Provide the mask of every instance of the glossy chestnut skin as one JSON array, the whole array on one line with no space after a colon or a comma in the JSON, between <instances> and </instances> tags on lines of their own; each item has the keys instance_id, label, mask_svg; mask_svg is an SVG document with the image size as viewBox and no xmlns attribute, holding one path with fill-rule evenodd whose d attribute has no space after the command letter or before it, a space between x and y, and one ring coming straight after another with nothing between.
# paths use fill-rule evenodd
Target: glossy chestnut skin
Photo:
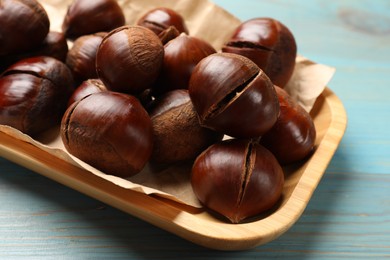
<instances>
[{"instance_id":1,"label":"glossy chestnut skin","mask_svg":"<svg viewBox=\"0 0 390 260\"><path fill-rule=\"evenodd\" d=\"M13 65L4 72L0 78L0 123L13 127L25 133L33 136L38 134L59 123L63 114L66 109L67 102L73 90L73 82L71 73L65 64L53 58L41 56L22 60Z\"/></svg>"},{"instance_id":2,"label":"glossy chestnut skin","mask_svg":"<svg viewBox=\"0 0 390 260\"><path fill-rule=\"evenodd\" d=\"M272 83L264 72L259 69L254 63L247 58L239 55L226 53L217 53L204 58L195 68L190 79L189 92L191 99L198 114L201 125L215 130L233 137L242 138L257 138L269 130L273 126L277 119L279 112L279 102L274 88Z\"/></svg>"},{"instance_id":3,"label":"glossy chestnut skin","mask_svg":"<svg viewBox=\"0 0 390 260\"><path fill-rule=\"evenodd\" d=\"M74 103L74 102L78 101L91 94L100 92L107 91L107 89L101 80L97 79L89 79L87 80L82 82L75 90L72 95L69 99L68 103L68 107Z\"/></svg>"},{"instance_id":4,"label":"glossy chestnut skin","mask_svg":"<svg viewBox=\"0 0 390 260\"><path fill-rule=\"evenodd\" d=\"M45 10L37 0L2 0L0 6L0 55L5 55L23 52L37 47L45 38L49 31L50 23L48 16Z\"/></svg>"},{"instance_id":5,"label":"glossy chestnut skin","mask_svg":"<svg viewBox=\"0 0 390 260\"><path fill-rule=\"evenodd\" d=\"M50 31L46 37L40 45L33 49L25 52L14 54L7 55L0 58L1 62L0 67L0 73L6 69L13 64L20 60L31 57L38 56L49 56L57 59L65 63L66 56L68 52L68 47L66 39L63 33L55 31Z\"/></svg>"},{"instance_id":6,"label":"glossy chestnut skin","mask_svg":"<svg viewBox=\"0 0 390 260\"><path fill-rule=\"evenodd\" d=\"M284 183L284 174L281 167L273 155L266 149L256 142L240 139L230 139L212 145L197 158L192 168L191 183L194 192L197 197L204 206L225 216L233 223L238 223L246 219L257 215L273 207L277 202L281 196Z\"/></svg>"},{"instance_id":7,"label":"glossy chestnut skin","mask_svg":"<svg viewBox=\"0 0 390 260\"><path fill-rule=\"evenodd\" d=\"M280 104L280 114L278 119L274 126L265 134L260 138L260 143L271 151L282 165L299 161L307 157L314 149L316 137L316 129L310 114L299 105L296 101L292 99L286 91L278 87L275 87Z\"/></svg>"},{"instance_id":8,"label":"glossy chestnut skin","mask_svg":"<svg viewBox=\"0 0 390 260\"><path fill-rule=\"evenodd\" d=\"M72 47L69 51L66 58L66 63L72 72L74 77L77 82L81 82L88 79L92 79L98 77L96 70L96 54L99 47L103 39L108 33L103 32L99 32L99 33L81 36L75 40Z\"/></svg>"},{"instance_id":9,"label":"glossy chestnut skin","mask_svg":"<svg viewBox=\"0 0 390 260\"><path fill-rule=\"evenodd\" d=\"M188 89L189 81L193 70L198 63L204 58L216 52L216 51L210 44L203 40L196 37L186 35L183 33L166 44L164 45L164 59L160 75L152 91L157 94L165 93L171 90L178 89Z\"/></svg>"},{"instance_id":10,"label":"glossy chestnut skin","mask_svg":"<svg viewBox=\"0 0 390 260\"><path fill-rule=\"evenodd\" d=\"M125 24L125 19L123 11L116 0L96 0L92 1L88 0L73 0L72 4L69 7L62 25L62 29L67 38L74 39L84 35L100 32L107 32L112 30Z\"/></svg>"},{"instance_id":11,"label":"glossy chestnut skin","mask_svg":"<svg viewBox=\"0 0 390 260\"><path fill-rule=\"evenodd\" d=\"M274 84L283 88L287 83L291 77L295 66L295 61L297 53L297 46L293 35L287 27L279 21L271 18L255 18L242 23L236 30L231 38L222 49L223 52L236 53L248 57L258 65L268 76Z\"/></svg>"},{"instance_id":12,"label":"glossy chestnut skin","mask_svg":"<svg viewBox=\"0 0 390 260\"><path fill-rule=\"evenodd\" d=\"M149 113L153 124L154 140L154 147L151 159L152 163L163 164L167 164L194 159L205 149L212 144L222 140L223 135L206 128L201 127L198 120L196 112L194 109L187 90L173 90L156 99L153 104Z\"/></svg>"},{"instance_id":13,"label":"glossy chestnut skin","mask_svg":"<svg viewBox=\"0 0 390 260\"><path fill-rule=\"evenodd\" d=\"M138 26L123 26L112 31L105 36L96 54L96 68L99 77L109 90L136 95L141 93L152 86L159 74L162 65L164 53L164 49L160 40L152 31L144 27Z\"/></svg>"},{"instance_id":14,"label":"glossy chestnut skin","mask_svg":"<svg viewBox=\"0 0 390 260\"><path fill-rule=\"evenodd\" d=\"M61 123L61 138L68 152L85 162L107 174L123 177L129 177L136 174L142 170L149 158L152 151L153 139L152 126L150 118L147 113L136 98L132 96L120 93L107 91L93 94L92 94L72 104L65 113Z\"/></svg>"},{"instance_id":15,"label":"glossy chestnut skin","mask_svg":"<svg viewBox=\"0 0 390 260\"><path fill-rule=\"evenodd\" d=\"M180 14L173 10L169 8L162 7L158 7L147 12L137 21L137 25L143 26L153 31L156 35L160 35L163 31L167 29L171 26L175 27L179 33L190 34L183 18Z\"/></svg>"}]
</instances>

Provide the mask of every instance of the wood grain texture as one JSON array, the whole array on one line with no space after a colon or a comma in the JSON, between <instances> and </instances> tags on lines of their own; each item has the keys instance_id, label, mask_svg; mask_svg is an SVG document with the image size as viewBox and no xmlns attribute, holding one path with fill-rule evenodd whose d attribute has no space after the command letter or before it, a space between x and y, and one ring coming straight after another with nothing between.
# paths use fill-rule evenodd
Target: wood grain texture
<instances>
[{"instance_id":1,"label":"wood grain texture","mask_svg":"<svg viewBox=\"0 0 390 260\"><path fill-rule=\"evenodd\" d=\"M390 3L385 0L347 0L343 1L327 0L304 1L288 0L268 1L246 0L214 0L219 4L243 20L258 16L271 16L279 19L288 25L297 37L300 54L319 62L337 67L336 76L328 86L342 99L348 114L348 129L336 154L303 215L291 229L277 240L252 250L241 252L222 252L205 249L87 197L3 159L0 160L0 259L90 259L94 258L113 259L218 259L390 259L390 141L389 137L390 91L390 35L389 31Z\"/></svg>"}]
</instances>

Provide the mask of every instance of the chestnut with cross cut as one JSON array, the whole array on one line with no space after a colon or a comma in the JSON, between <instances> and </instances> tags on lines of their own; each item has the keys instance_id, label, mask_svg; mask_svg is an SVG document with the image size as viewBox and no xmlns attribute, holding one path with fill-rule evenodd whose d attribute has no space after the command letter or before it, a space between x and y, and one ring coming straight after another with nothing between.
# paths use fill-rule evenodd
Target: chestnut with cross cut
<instances>
[{"instance_id":1,"label":"chestnut with cross cut","mask_svg":"<svg viewBox=\"0 0 390 260\"><path fill-rule=\"evenodd\" d=\"M226 53L217 53L204 58L195 68L191 76L189 86L189 93L202 126L210 128L230 136L240 138L254 138L259 137L270 129L276 121L279 113L279 102L273 84L264 72L255 64L247 58L239 55Z\"/></svg>"},{"instance_id":2,"label":"chestnut with cross cut","mask_svg":"<svg viewBox=\"0 0 390 260\"><path fill-rule=\"evenodd\" d=\"M233 223L238 223L250 217L252 217L272 208L277 202L281 196L284 182L284 173L273 154L256 142L248 140L230 139L214 144L197 157L192 169L191 180L191 184L195 194L202 204L208 208L225 216Z\"/></svg>"}]
</instances>

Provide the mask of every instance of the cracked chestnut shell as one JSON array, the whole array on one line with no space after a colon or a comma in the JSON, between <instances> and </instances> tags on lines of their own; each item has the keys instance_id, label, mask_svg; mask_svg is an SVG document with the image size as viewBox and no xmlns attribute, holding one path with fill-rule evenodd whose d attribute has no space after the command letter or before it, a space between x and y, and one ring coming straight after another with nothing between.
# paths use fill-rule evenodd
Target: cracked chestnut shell
<instances>
[{"instance_id":1,"label":"cracked chestnut shell","mask_svg":"<svg viewBox=\"0 0 390 260\"><path fill-rule=\"evenodd\" d=\"M147 12L137 21L137 25L143 26L153 31L156 35L160 35L162 33L170 27L174 27L179 33L183 33L188 34L188 29L184 20L182 16L174 10L169 8L163 7L158 7Z\"/></svg>"},{"instance_id":2,"label":"cracked chestnut shell","mask_svg":"<svg viewBox=\"0 0 390 260\"><path fill-rule=\"evenodd\" d=\"M69 99L68 103L68 107L75 102L80 100L89 95L94 93L98 93L103 91L107 91L107 89L101 80L97 79L89 79L87 80L82 82L75 90L72 95Z\"/></svg>"},{"instance_id":3,"label":"cracked chestnut shell","mask_svg":"<svg viewBox=\"0 0 390 260\"><path fill-rule=\"evenodd\" d=\"M311 154L314 149L316 134L315 126L309 113L305 110L284 90L275 86L280 104L280 114L278 119L274 126L265 134L260 138L260 143L272 152L281 164L287 164L299 161Z\"/></svg>"},{"instance_id":4,"label":"cracked chestnut shell","mask_svg":"<svg viewBox=\"0 0 390 260\"><path fill-rule=\"evenodd\" d=\"M74 77L76 81L81 82L88 79L92 79L98 77L96 70L96 54L99 47L103 39L108 33L103 32L87 35L85 35L77 38L74 42L72 47L69 51L66 58L66 63L72 72Z\"/></svg>"},{"instance_id":5,"label":"cracked chestnut shell","mask_svg":"<svg viewBox=\"0 0 390 260\"><path fill-rule=\"evenodd\" d=\"M160 75L152 91L157 94L165 93L175 89L188 89L189 81L193 70L198 63L204 58L216 52L216 50L207 42L196 37L186 35L183 33L166 44L164 45L164 59Z\"/></svg>"},{"instance_id":6,"label":"cracked chestnut shell","mask_svg":"<svg viewBox=\"0 0 390 260\"><path fill-rule=\"evenodd\" d=\"M32 0L2 0L0 6L0 55L5 55L23 52L37 47L45 38L49 31L50 23L48 16L45 10L38 1Z\"/></svg>"},{"instance_id":7,"label":"cracked chestnut shell","mask_svg":"<svg viewBox=\"0 0 390 260\"><path fill-rule=\"evenodd\" d=\"M271 18L255 18L242 23L235 31L230 40L223 46L222 51L225 52L240 54L249 58L257 64L268 76L275 85L283 88L287 83L291 77L295 66L295 61L297 53L297 48L294 36L288 28L279 21Z\"/></svg>"},{"instance_id":8,"label":"cracked chestnut shell","mask_svg":"<svg viewBox=\"0 0 390 260\"><path fill-rule=\"evenodd\" d=\"M281 196L284 182L284 174L281 167L271 152L256 142L240 139L231 139L214 144L197 157L192 169L191 179L191 183L194 193L202 204L208 208L221 214L226 217L233 223L238 223L246 219L257 215L273 207L277 202Z\"/></svg>"},{"instance_id":9,"label":"cracked chestnut shell","mask_svg":"<svg viewBox=\"0 0 390 260\"><path fill-rule=\"evenodd\" d=\"M273 126L277 119L279 112L279 102L274 88L272 83L265 73L255 64L247 58L239 55L226 53L217 53L204 58L195 68L190 78L189 91L191 99L198 114L201 125L215 130L233 137L242 138L256 138L267 132Z\"/></svg>"},{"instance_id":10,"label":"cracked chestnut shell","mask_svg":"<svg viewBox=\"0 0 390 260\"><path fill-rule=\"evenodd\" d=\"M62 25L62 29L67 38L75 39L81 36L101 32L107 32L112 30L125 24L125 19L123 11L116 0L73 0L68 9Z\"/></svg>"},{"instance_id":11,"label":"cracked chestnut shell","mask_svg":"<svg viewBox=\"0 0 390 260\"><path fill-rule=\"evenodd\" d=\"M196 112L194 109L187 90L173 90L156 99L151 108L149 113L153 124L154 140L154 146L151 161L160 164L166 164L193 159L197 157L202 151L212 144L222 140L223 135L209 129L200 126Z\"/></svg>"},{"instance_id":12,"label":"cracked chestnut shell","mask_svg":"<svg viewBox=\"0 0 390 260\"><path fill-rule=\"evenodd\" d=\"M129 177L136 174L142 170L151 155L153 142L152 124L149 116L137 99L132 96L120 93L107 91L89 95L81 100L74 103L68 108L61 122L61 137L65 147L70 153L85 162L107 174L123 177Z\"/></svg>"},{"instance_id":13,"label":"cracked chestnut shell","mask_svg":"<svg viewBox=\"0 0 390 260\"><path fill-rule=\"evenodd\" d=\"M71 73L65 64L54 58L48 57L41 56L24 59L14 64L5 71L0 78L0 124L8 125L30 135L35 135L40 133L59 123L63 114L66 109L67 102L73 90L73 82Z\"/></svg>"},{"instance_id":14,"label":"cracked chestnut shell","mask_svg":"<svg viewBox=\"0 0 390 260\"><path fill-rule=\"evenodd\" d=\"M158 77L162 65L164 54L164 48L159 38L150 30L144 27L138 26L123 26L112 31L105 36L96 54L96 68L99 77L109 90L131 94L139 94L151 87Z\"/></svg>"}]
</instances>

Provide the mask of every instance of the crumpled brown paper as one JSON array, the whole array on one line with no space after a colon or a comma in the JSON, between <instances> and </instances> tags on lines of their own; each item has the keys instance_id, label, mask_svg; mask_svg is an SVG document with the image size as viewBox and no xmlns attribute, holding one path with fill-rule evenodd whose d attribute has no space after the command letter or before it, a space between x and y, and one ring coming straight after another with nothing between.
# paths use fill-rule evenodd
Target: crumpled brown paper
<instances>
[{"instance_id":1,"label":"crumpled brown paper","mask_svg":"<svg viewBox=\"0 0 390 260\"><path fill-rule=\"evenodd\" d=\"M88 165L66 152L59 135L59 128L52 129L35 140L13 128L5 126L0 126L0 131L20 140L36 146L70 163L86 169L90 172L125 188L148 194L154 194L196 207L201 207L192 190L189 180L191 167L190 163L177 165L164 169L154 169L147 165L143 171L134 177L127 179L107 175ZM218 51L240 23L238 19L219 7L207 0L171 0L167 1L155 0L119 0L126 17L127 24L133 24L145 12L155 7L163 6L171 8L180 13L185 19L191 35L204 39L211 43ZM299 56L296 61L296 67L291 80L285 88L307 111L311 109L316 99L321 93L334 74L336 69L313 62L303 57ZM52 30L61 30L61 25L71 0L40 0L49 15Z\"/></svg>"}]
</instances>

